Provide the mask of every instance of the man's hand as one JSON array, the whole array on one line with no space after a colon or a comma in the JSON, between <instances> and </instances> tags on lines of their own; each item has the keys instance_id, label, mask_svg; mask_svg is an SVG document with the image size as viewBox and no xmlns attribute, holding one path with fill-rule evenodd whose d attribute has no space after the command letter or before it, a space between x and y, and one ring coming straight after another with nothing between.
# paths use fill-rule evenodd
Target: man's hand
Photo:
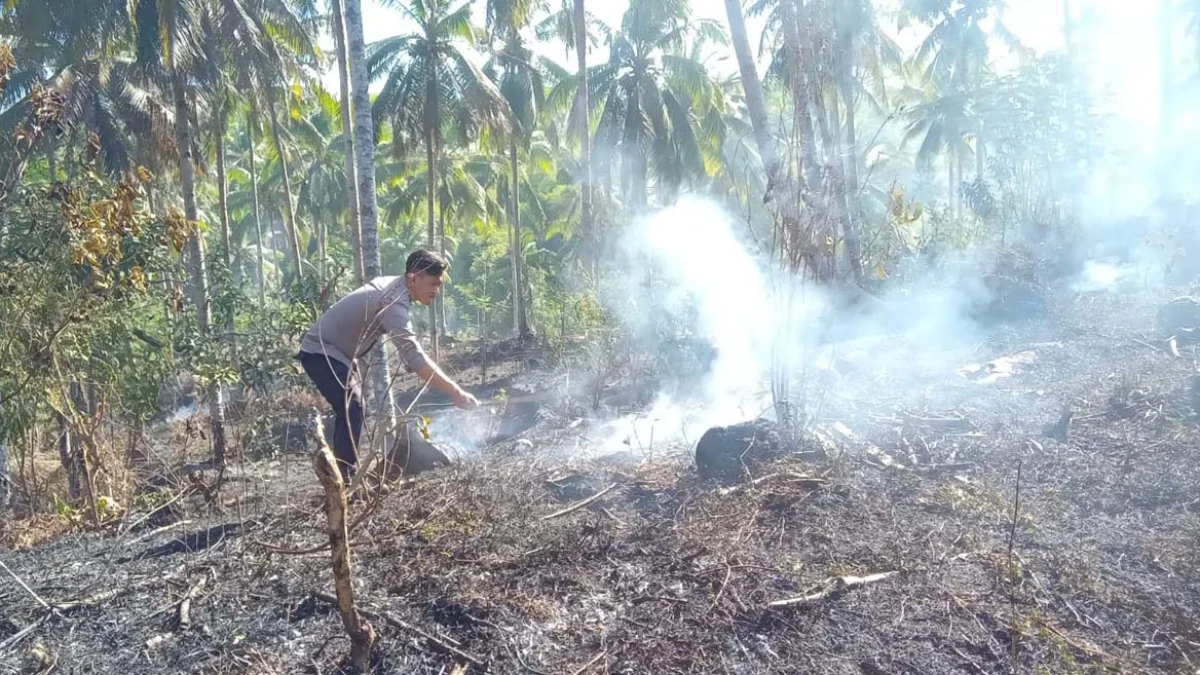
<instances>
[{"instance_id":1,"label":"man's hand","mask_svg":"<svg viewBox=\"0 0 1200 675\"><path fill-rule=\"evenodd\" d=\"M455 405L459 408L466 410L477 408L479 405L477 398L468 392L460 389L455 395L454 398Z\"/></svg>"}]
</instances>

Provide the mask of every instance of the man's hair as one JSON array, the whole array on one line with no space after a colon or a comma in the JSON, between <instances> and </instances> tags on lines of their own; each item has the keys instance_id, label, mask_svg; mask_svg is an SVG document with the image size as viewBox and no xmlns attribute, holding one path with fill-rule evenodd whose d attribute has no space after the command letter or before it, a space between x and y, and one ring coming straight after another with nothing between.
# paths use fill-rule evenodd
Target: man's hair
<instances>
[{"instance_id":1,"label":"man's hair","mask_svg":"<svg viewBox=\"0 0 1200 675\"><path fill-rule=\"evenodd\" d=\"M405 273L419 273L423 272L433 276L441 276L448 266L447 262L442 256L435 252L423 249L419 249L412 252L407 259Z\"/></svg>"}]
</instances>

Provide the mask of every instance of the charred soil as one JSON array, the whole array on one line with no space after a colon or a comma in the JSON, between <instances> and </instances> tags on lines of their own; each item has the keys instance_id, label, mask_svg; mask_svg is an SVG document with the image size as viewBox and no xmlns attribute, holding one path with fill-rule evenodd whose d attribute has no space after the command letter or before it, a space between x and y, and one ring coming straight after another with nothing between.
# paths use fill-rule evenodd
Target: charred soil
<instances>
[{"instance_id":1,"label":"charred soil","mask_svg":"<svg viewBox=\"0 0 1200 675\"><path fill-rule=\"evenodd\" d=\"M1200 663L1200 485L1194 346L1167 344L1154 333L1158 299L1094 295L1053 298L1044 320L998 330L975 350L974 363L911 385L922 397L853 362L813 386L832 392L808 432L826 451L819 461L785 455L756 465L741 483L703 481L689 454L635 462L569 459L579 412L549 403L522 428L458 465L403 480L380 499L351 502L351 521L374 509L351 533L358 604L381 618L375 672L610 673L1192 673ZM145 511L102 533L68 533L34 547L0 553L28 590L0 571L0 672L348 673L348 643L335 609L314 594L332 589L321 493L305 455L296 455L286 476L276 460L244 466L221 489L267 495L248 506L198 494L179 501L171 522L131 527ZM523 365L488 366L515 387L542 377ZM463 357L462 371L483 365Z\"/></svg>"}]
</instances>

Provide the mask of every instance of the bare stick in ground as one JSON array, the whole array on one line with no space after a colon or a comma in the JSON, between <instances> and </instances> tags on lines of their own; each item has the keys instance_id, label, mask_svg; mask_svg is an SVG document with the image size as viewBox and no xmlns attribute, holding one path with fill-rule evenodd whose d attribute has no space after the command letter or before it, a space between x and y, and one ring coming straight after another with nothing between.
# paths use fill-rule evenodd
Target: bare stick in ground
<instances>
[{"instance_id":1,"label":"bare stick in ground","mask_svg":"<svg viewBox=\"0 0 1200 675\"><path fill-rule=\"evenodd\" d=\"M1011 656L1015 664L1018 651L1018 632L1015 625L1016 621L1016 586L1019 575L1013 565L1013 549L1018 521L1019 513L1021 474L1022 466L1020 458L1017 465L1017 473L1014 498L1012 523L1007 544L1008 563L1007 568L1010 584L1010 599L1013 627L1011 631L1012 639Z\"/></svg>"},{"instance_id":2,"label":"bare stick in ground","mask_svg":"<svg viewBox=\"0 0 1200 675\"><path fill-rule=\"evenodd\" d=\"M351 661L360 672L365 672L369 669L375 638L374 628L360 618L354 606L354 601L346 513L347 502L344 482L333 455L325 442L319 414L316 418L318 446L313 455L314 469L325 491L329 535L336 594L336 606L351 642Z\"/></svg>"}]
</instances>

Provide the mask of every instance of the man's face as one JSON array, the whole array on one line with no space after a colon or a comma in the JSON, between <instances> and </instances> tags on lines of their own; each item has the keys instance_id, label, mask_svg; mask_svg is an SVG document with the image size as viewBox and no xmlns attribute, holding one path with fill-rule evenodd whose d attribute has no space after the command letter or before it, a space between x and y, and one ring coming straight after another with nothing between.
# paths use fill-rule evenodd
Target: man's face
<instances>
[{"instance_id":1,"label":"man's face","mask_svg":"<svg viewBox=\"0 0 1200 675\"><path fill-rule=\"evenodd\" d=\"M432 275L426 272L416 272L408 274L409 282L409 290L411 298L416 302L426 305L430 305L433 301L443 285L443 277Z\"/></svg>"}]
</instances>

